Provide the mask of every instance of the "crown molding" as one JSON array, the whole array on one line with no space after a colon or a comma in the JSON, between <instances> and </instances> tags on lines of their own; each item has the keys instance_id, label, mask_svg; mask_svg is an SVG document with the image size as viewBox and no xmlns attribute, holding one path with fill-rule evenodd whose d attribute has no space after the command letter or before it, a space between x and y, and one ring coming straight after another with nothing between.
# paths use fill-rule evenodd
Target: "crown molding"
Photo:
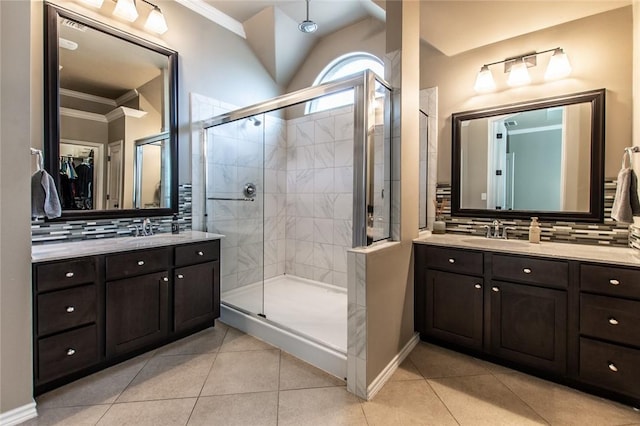
<instances>
[{"instance_id":1,"label":"crown molding","mask_svg":"<svg viewBox=\"0 0 640 426\"><path fill-rule=\"evenodd\" d=\"M176 2L206 18L245 39L247 38L244 29L243 24L202 0L175 0Z\"/></svg>"}]
</instances>

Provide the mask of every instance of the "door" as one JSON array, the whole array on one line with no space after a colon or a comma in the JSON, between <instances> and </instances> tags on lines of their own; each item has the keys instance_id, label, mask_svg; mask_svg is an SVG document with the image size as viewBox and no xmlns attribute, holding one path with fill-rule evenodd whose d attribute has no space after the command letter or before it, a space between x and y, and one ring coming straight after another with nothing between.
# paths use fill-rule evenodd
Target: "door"
<instances>
[{"instance_id":1,"label":"door","mask_svg":"<svg viewBox=\"0 0 640 426\"><path fill-rule=\"evenodd\" d=\"M117 209L122 208L123 185L122 181L123 171L122 173L123 159L123 140L111 143L108 145L107 164L107 181L106 204L106 209Z\"/></svg>"},{"instance_id":2,"label":"door","mask_svg":"<svg viewBox=\"0 0 640 426\"><path fill-rule=\"evenodd\" d=\"M180 268L176 268L174 272L174 331L180 331L196 327L205 324L213 325L213 321L216 316L216 311L219 307L219 294L216 294L216 272L221 262L216 261Z\"/></svg>"},{"instance_id":3,"label":"door","mask_svg":"<svg viewBox=\"0 0 640 426\"><path fill-rule=\"evenodd\" d=\"M476 349L482 349L483 337L483 279L478 277L445 272L428 269L426 273L426 334L448 342Z\"/></svg>"},{"instance_id":4,"label":"door","mask_svg":"<svg viewBox=\"0 0 640 426\"><path fill-rule=\"evenodd\" d=\"M562 374L566 373L567 304L567 291L550 289L512 283L493 281L491 289L491 350L493 354L505 359L542 370Z\"/></svg>"}]
</instances>

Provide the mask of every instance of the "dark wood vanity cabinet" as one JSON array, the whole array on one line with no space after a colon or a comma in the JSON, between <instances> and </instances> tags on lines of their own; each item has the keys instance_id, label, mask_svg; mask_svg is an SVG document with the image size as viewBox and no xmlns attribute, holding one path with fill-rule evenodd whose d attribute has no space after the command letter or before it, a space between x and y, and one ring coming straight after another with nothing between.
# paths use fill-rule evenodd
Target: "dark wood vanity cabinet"
<instances>
[{"instance_id":1,"label":"dark wood vanity cabinet","mask_svg":"<svg viewBox=\"0 0 640 426\"><path fill-rule=\"evenodd\" d=\"M415 244L415 326L423 339L446 345L535 373L634 405L640 405L640 269L551 258L541 258L467 249Z\"/></svg>"},{"instance_id":2,"label":"dark wood vanity cabinet","mask_svg":"<svg viewBox=\"0 0 640 426\"><path fill-rule=\"evenodd\" d=\"M219 259L219 240L208 241L67 260L36 263L33 268L34 300L34 371L35 393L38 394L144 351L213 325L220 312Z\"/></svg>"}]
</instances>

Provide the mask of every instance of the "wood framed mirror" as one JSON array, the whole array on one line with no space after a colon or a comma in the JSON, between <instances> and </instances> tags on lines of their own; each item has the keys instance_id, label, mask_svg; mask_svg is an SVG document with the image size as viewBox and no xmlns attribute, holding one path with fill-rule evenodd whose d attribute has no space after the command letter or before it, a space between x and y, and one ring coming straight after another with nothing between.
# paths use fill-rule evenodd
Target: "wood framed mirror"
<instances>
[{"instance_id":1,"label":"wood framed mirror","mask_svg":"<svg viewBox=\"0 0 640 426\"><path fill-rule=\"evenodd\" d=\"M177 212L178 203L177 112L177 52L60 7L45 3L45 41L44 74L45 139L44 143L45 169L54 177L62 205L62 220L171 215ZM140 149L151 140L161 149ZM140 169L147 178L142 186Z\"/></svg>"},{"instance_id":2,"label":"wood framed mirror","mask_svg":"<svg viewBox=\"0 0 640 426\"><path fill-rule=\"evenodd\" d=\"M521 103L452 114L452 216L528 219L534 215L543 220L602 222L604 217L604 131L605 89L591 91Z\"/></svg>"}]
</instances>

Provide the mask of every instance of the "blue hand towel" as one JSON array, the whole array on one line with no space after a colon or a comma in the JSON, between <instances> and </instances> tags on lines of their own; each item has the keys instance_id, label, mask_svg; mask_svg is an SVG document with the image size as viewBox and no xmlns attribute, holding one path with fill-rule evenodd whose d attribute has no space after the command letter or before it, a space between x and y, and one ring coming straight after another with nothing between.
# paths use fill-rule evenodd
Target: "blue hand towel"
<instances>
[{"instance_id":1,"label":"blue hand towel","mask_svg":"<svg viewBox=\"0 0 640 426\"><path fill-rule=\"evenodd\" d=\"M61 216L61 206L59 198L53 178L45 170L38 170L32 175L31 182L31 192L32 198L31 202L32 208L32 217L45 217L51 219Z\"/></svg>"}]
</instances>

